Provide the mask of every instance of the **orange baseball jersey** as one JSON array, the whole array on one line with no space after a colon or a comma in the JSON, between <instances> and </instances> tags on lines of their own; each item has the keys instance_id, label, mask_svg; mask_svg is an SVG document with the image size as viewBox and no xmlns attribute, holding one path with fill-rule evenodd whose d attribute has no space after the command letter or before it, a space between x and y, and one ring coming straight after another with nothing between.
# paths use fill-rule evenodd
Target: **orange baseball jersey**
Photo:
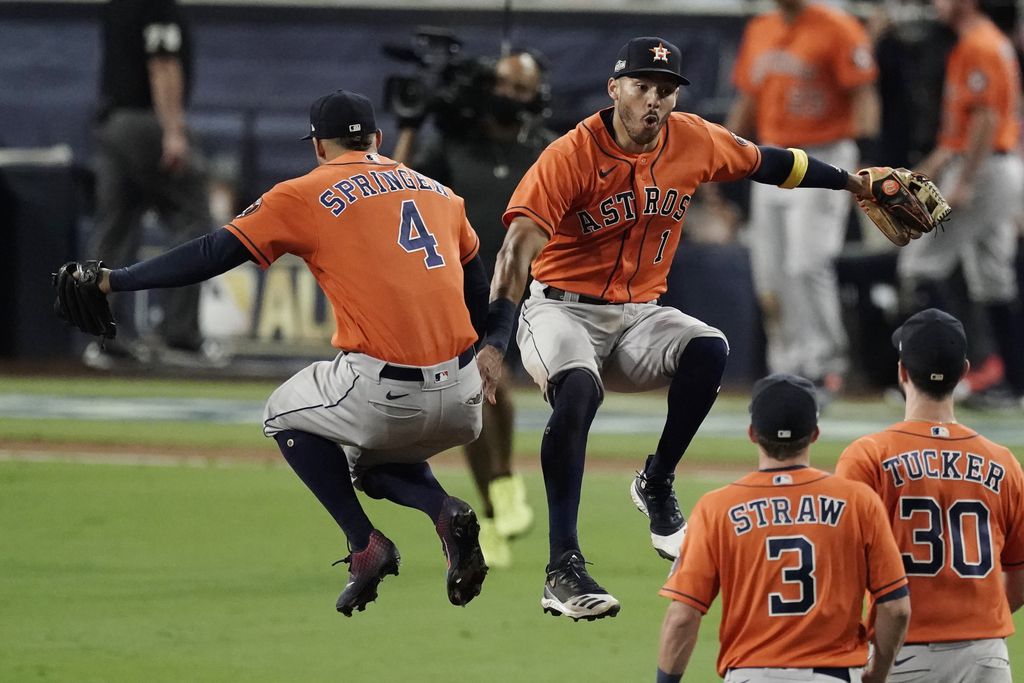
<instances>
[{"instance_id":1,"label":"orange baseball jersey","mask_svg":"<svg viewBox=\"0 0 1024 683\"><path fill-rule=\"evenodd\" d=\"M970 116L973 110L982 107L991 109L996 113L997 121L993 146L996 151L1013 151L1018 144L1020 86L1019 65L1011 42L988 18L983 18L961 35L948 59L944 86L943 105L943 119L938 146L960 152L965 151Z\"/></svg>"},{"instance_id":2,"label":"orange baseball jersey","mask_svg":"<svg viewBox=\"0 0 1024 683\"><path fill-rule=\"evenodd\" d=\"M901 550L912 596L912 615L906 642L920 643L1006 637L1014 631L1001 577L1003 567L1024 569L1024 480L1020 465L1011 452L962 425L906 421L855 441L842 454L836 469L837 475L865 483L879 493Z\"/></svg>"},{"instance_id":3,"label":"orange baseball jersey","mask_svg":"<svg viewBox=\"0 0 1024 683\"><path fill-rule=\"evenodd\" d=\"M792 147L816 145L853 137L854 131L851 90L876 80L877 71L867 33L855 17L839 10L812 4L805 8L790 25L778 11L756 17L749 22L741 42L732 78L737 88L754 99L756 106L756 126L760 143Z\"/></svg>"},{"instance_id":4,"label":"orange baseball jersey","mask_svg":"<svg viewBox=\"0 0 1024 683\"><path fill-rule=\"evenodd\" d=\"M463 200L442 184L378 154L350 151L298 178L279 183L226 227L244 243L262 269L287 252L303 258L333 307L336 324L332 345L403 365L428 366L456 357L477 339L463 297L463 266L476 255L480 241L467 220Z\"/></svg>"},{"instance_id":5,"label":"orange baseball jersey","mask_svg":"<svg viewBox=\"0 0 1024 683\"><path fill-rule=\"evenodd\" d=\"M706 613L719 591L723 600L718 671L721 676L730 668L763 667L862 667L868 658L867 633L861 622L865 589L878 598L905 588L907 582L897 547L879 499L866 487L810 467L756 471L728 486L704 495L694 507L679 559L661 594Z\"/></svg>"},{"instance_id":6,"label":"orange baseball jersey","mask_svg":"<svg viewBox=\"0 0 1024 683\"><path fill-rule=\"evenodd\" d=\"M666 280L679 240L687 208L697 187L703 182L735 180L753 173L760 164L760 152L755 145L693 114L672 112L654 150L638 154L624 153L614 141L611 107L584 119L576 128L549 145L519 183L503 216L506 227L520 214L533 220L551 237L531 266L534 279L557 288L618 303L653 301L667 289Z\"/></svg>"}]
</instances>

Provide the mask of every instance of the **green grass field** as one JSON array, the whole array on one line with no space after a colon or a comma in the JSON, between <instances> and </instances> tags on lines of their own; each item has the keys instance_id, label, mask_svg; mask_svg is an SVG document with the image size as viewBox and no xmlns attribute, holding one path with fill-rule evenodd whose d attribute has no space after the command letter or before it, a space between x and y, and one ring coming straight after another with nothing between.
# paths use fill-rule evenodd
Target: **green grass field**
<instances>
[{"instance_id":1,"label":"green grass field","mask_svg":"<svg viewBox=\"0 0 1024 683\"><path fill-rule=\"evenodd\" d=\"M247 681L509 681L653 681L658 633L666 602L656 594L670 566L650 549L645 520L628 499L630 471L657 438L649 433L596 434L592 439L593 467L586 479L580 536L594 575L623 602L617 619L578 623L541 614L539 601L547 550L544 520L514 546L514 567L490 573L481 596L464 609L450 606L444 593L444 560L430 522L419 513L369 500L370 517L398 544L403 556L401 575L384 581L378 601L348 620L334 612L334 601L345 580L345 567L329 565L347 552L335 525L289 469L272 457L273 445L253 425L152 421L67 420L45 417L55 396L77 395L95 402L156 396L240 400L265 397L271 384L37 380L0 377L0 398L13 396L38 408L39 417L0 418L0 677L0 681ZM722 468L749 465L753 453L743 439L709 435L698 440L681 469L677 489L687 510L701 493L729 480ZM203 448L260 449L263 460L162 460L147 465L113 459L109 464L86 464L67 451L77 443L95 449L103 445L201 453ZM717 611L707 617L687 680L715 681ZM543 517L543 486L534 461L539 434L528 430L516 438L532 501ZM437 475L452 493L476 502L470 483L455 457L443 456ZM849 404L829 408L833 420L895 419L892 406ZM613 397L605 408L644 415L661 407L660 396ZM745 400L725 397L712 416L743 418ZM814 454L828 468L844 444L826 439ZM1024 652L1019 635L1009 639L1015 669L1024 671ZM50 461L24 460L56 444L62 452ZM524 408L539 407L533 392L522 395ZM1006 416L1000 429L1016 425L1016 417Z\"/></svg>"}]
</instances>

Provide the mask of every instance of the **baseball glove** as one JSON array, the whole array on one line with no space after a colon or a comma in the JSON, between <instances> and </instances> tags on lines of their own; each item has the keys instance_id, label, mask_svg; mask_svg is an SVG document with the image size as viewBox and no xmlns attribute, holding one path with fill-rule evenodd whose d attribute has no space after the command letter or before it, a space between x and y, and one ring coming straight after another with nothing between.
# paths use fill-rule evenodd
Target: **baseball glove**
<instances>
[{"instance_id":1,"label":"baseball glove","mask_svg":"<svg viewBox=\"0 0 1024 683\"><path fill-rule=\"evenodd\" d=\"M871 167L857 172L869 179L872 198L859 198L858 203L867 216L890 241L901 247L924 234L932 231L948 218L951 209L935 184L925 175L913 172L905 168Z\"/></svg>"},{"instance_id":2,"label":"baseball glove","mask_svg":"<svg viewBox=\"0 0 1024 683\"><path fill-rule=\"evenodd\" d=\"M102 262L93 260L81 264L77 262L67 262L51 278L56 291L54 310L57 316L87 333L111 339L116 336L116 324L106 296L99 288Z\"/></svg>"}]
</instances>

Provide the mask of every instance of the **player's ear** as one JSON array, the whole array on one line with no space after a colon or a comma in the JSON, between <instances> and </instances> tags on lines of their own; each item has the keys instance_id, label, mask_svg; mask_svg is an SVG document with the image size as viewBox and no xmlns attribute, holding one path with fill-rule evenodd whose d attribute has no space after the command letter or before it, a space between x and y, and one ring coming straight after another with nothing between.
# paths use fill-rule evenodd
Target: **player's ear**
<instances>
[{"instance_id":1,"label":"player's ear","mask_svg":"<svg viewBox=\"0 0 1024 683\"><path fill-rule=\"evenodd\" d=\"M809 442L813 443L817 441L820 435L820 431L818 427L815 427L814 431L811 436L811 441Z\"/></svg>"},{"instance_id":2,"label":"player's ear","mask_svg":"<svg viewBox=\"0 0 1024 683\"><path fill-rule=\"evenodd\" d=\"M314 147L315 154L317 158L320 162L326 161L326 153L322 141L319 139L314 137L312 140Z\"/></svg>"},{"instance_id":3,"label":"player's ear","mask_svg":"<svg viewBox=\"0 0 1024 683\"><path fill-rule=\"evenodd\" d=\"M898 362L898 383L902 385L902 384L910 380L906 369L904 365L900 359Z\"/></svg>"},{"instance_id":4,"label":"player's ear","mask_svg":"<svg viewBox=\"0 0 1024 683\"><path fill-rule=\"evenodd\" d=\"M970 361L965 358L964 365L960 378L962 379L969 373L971 366Z\"/></svg>"},{"instance_id":5,"label":"player's ear","mask_svg":"<svg viewBox=\"0 0 1024 683\"><path fill-rule=\"evenodd\" d=\"M752 424L749 425L747 430L749 441L752 443L757 443L756 433Z\"/></svg>"},{"instance_id":6,"label":"player's ear","mask_svg":"<svg viewBox=\"0 0 1024 683\"><path fill-rule=\"evenodd\" d=\"M608 94L613 101L618 101L618 80L613 78L609 78L607 89Z\"/></svg>"},{"instance_id":7,"label":"player's ear","mask_svg":"<svg viewBox=\"0 0 1024 683\"><path fill-rule=\"evenodd\" d=\"M378 128L375 132L375 144L378 151L382 149L383 135L382 131Z\"/></svg>"}]
</instances>

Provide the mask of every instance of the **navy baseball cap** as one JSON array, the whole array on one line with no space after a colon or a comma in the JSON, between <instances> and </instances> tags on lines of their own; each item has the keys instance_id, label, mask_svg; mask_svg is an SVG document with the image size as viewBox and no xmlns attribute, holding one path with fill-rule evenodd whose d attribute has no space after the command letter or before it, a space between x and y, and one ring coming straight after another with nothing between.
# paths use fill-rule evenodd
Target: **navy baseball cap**
<instances>
[{"instance_id":1,"label":"navy baseball cap","mask_svg":"<svg viewBox=\"0 0 1024 683\"><path fill-rule=\"evenodd\" d=\"M811 435L817 426L819 409L813 384L808 380L795 375L779 373L770 375L757 381L752 390L752 397L749 409L751 414L751 423L757 433L765 438L781 442L793 442Z\"/></svg>"},{"instance_id":2,"label":"navy baseball cap","mask_svg":"<svg viewBox=\"0 0 1024 683\"><path fill-rule=\"evenodd\" d=\"M631 40L620 49L612 74L612 78L650 73L664 73L673 76L680 85L689 85L690 81L681 75L681 51L676 45L662 38L656 37L638 37Z\"/></svg>"},{"instance_id":3,"label":"navy baseball cap","mask_svg":"<svg viewBox=\"0 0 1024 683\"><path fill-rule=\"evenodd\" d=\"M357 136L373 133L377 130L373 106L368 98L360 94L343 90L338 90L318 98L310 107L310 133L301 139L306 140L314 138L329 139Z\"/></svg>"},{"instance_id":4,"label":"navy baseball cap","mask_svg":"<svg viewBox=\"0 0 1024 683\"><path fill-rule=\"evenodd\" d=\"M960 379L967 355L967 341L962 323L955 317L939 309L931 308L915 314L909 318L893 333L892 342L899 352L900 358L914 382L921 386L955 385Z\"/></svg>"}]
</instances>

